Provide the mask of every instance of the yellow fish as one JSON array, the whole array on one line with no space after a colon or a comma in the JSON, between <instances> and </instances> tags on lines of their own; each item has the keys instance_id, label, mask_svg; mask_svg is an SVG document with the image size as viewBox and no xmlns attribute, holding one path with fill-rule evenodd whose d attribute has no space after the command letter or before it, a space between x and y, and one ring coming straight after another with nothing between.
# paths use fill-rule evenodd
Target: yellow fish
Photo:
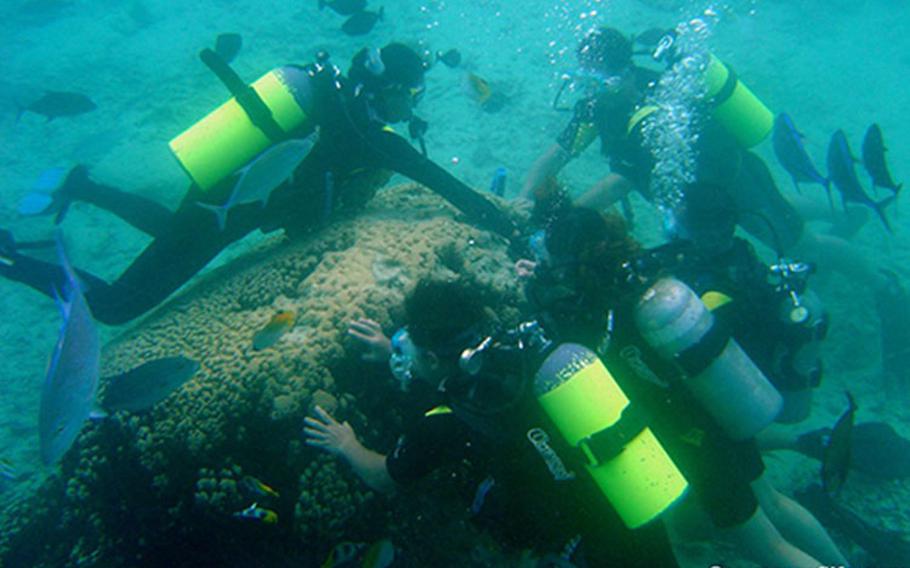
<instances>
[{"instance_id":1,"label":"yellow fish","mask_svg":"<svg viewBox=\"0 0 910 568\"><path fill-rule=\"evenodd\" d=\"M242 491L251 497L279 498L279 493L274 489L258 479L251 476L244 476L239 484Z\"/></svg>"},{"instance_id":2,"label":"yellow fish","mask_svg":"<svg viewBox=\"0 0 910 568\"><path fill-rule=\"evenodd\" d=\"M269 525L275 525L278 521L278 516L276 512L272 510L260 507L255 502L251 506L241 511L232 514L232 516L239 519L247 520Z\"/></svg>"},{"instance_id":3,"label":"yellow fish","mask_svg":"<svg viewBox=\"0 0 910 568\"><path fill-rule=\"evenodd\" d=\"M493 93L491 88L486 80L479 76L473 73L468 73L468 84L471 90L477 99L481 106L485 105L490 99Z\"/></svg>"},{"instance_id":4,"label":"yellow fish","mask_svg":"<svg viewBox=\"0 0 910 568\"><path fill-rule=\"evenodd\" d=\"M296 321L296 312L288 310L283 310L272 316L269 322L259 331L254 335L253 342L253 346L254 350L261 350L269 347L273 345L289 330L293 327Z\"/></svg>"}]
</instances>

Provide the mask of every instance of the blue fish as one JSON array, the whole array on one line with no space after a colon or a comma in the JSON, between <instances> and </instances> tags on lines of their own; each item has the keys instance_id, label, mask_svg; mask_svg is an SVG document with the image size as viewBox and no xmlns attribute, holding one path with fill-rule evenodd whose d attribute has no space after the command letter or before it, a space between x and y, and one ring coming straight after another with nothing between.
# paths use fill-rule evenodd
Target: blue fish
<instances>
[{"instance_id":1,"label":"blue fish","mask_svg":"<svg viewBox=\"0 0 910 568\"><path fill-rule=\"evenodd\" d=\"M775 121L772 139L774 151L779 163L790 175L795 187L799 190L799 183L818 183L824 187L828 195L830 203L831 198L830 189L830 180L819 173L803 144L803 136L797 129L790 116L782 112Z\"/></svg>"},{"instance_id":2,"label":"blue fish","mask_svg":"<svg viewBox=\"0 0 910 568\"><path fill-rule=\"evenodd\" d=\"M897 194L892 195L878 202L873 201L865 192L857 177L854 165L856 160L851 151L843 130L837 130L832 136L828 147L827 162L830 179L840 192L845 209L847 201L865 205L873 209L880 217L887 230L893 232L884 213L884 208L894 200Z\"/></svg>"},{"instance_id":3,"label":"blue fish","mask_svg":"<svg viewBox=\"0 0 910 568\"><path fill-rule=\"evenodd\" d=\"M43 387L40 404L39 421L40 455L44 464L49 465L56 463L68 450L77 438L85 422L93 410L99 381L100 361L100 340L96 326L73 270L66 257L59 233L57 239L57 250L65 277L64 287L56 301L64 318Z\"/></svg>"},{"instance_id":4,"label":"blue fish","mask_svg":"<svg viewBox=\"0 0 910 568\"><path fill-rule=\"evenodd\" d=\"M867 130L863 142L862 148L863 164L872 179L873 187L882 187L890 190L896 193L901 189L902 184L896 184L892 179L885 160L885 153L887 149L884 144L881 130L878 124L871 124Z\"/></svg>"},{"instance_id":5,"label":"blue fish","mask_svg":"<svg viewBox=\"0 0 910 568\"><path fill-rule=\"evenodd\" d=\"M503 167L498 167L495 172L491 182L490 192L499 197L503 197L505 192L507 170Z\"/></svg>"},{"instance_id":6,"label":"blue fish","mask_svg":"<svg viewBox=\"0 0 910 568\"><path fill-rule=\"evenodd\" d=\"M227 202L219 206L202 203L196 203L201 207L208 209L215 213L220 230L224 230L228 213L234 206L251 203L259 203L262 207L266 206L273 191L292 178L296 168L308 155L319 139L319 132L317 129L314 133L303 139L294 138L277 143L261 153L240 171L240 175Z\"/></svg>"},{"instance_id":7,"label":"blue fish","mask_svg":"<svg viewBox=\"0 0 910 568\"><path fill-rule=\"evenodd\" d=\"M180 356L157 359L150 361L119 375L105 378L107 385L102 407L105 411L114 412L122 410L136 412L147 410L168 396L192 377L199 369L199 362Z\"/></svg>"}]
</instances>

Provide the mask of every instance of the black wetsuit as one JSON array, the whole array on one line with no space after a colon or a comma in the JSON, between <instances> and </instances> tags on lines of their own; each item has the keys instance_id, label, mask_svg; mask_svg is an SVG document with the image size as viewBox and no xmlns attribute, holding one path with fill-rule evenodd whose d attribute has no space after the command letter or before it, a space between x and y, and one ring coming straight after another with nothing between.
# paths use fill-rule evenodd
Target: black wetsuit
<instances>
[{"instance_id":1,"label":"black wetsuit","mask_svg":"<svg viewBox=\"0 0 910 568\"><path fill-rule=\"evenodd\" d=\"M314 77L314 121L320 129L319 141L297 169L291 180L274 190L264 210L258 203L238 205L230 210L224 230L220 230L212 213L196 203L225 204L237 181L234 175L205 192L192 185L175 213L157 203L113 188L90 182L71 196L109 210L155 239L117 280L110 284L90 274L78 271L86 286L85 294L95 319L108 324L124 323L154 308L204 267L223 249L256 229L267 231L283 228L291 235L309 230L323 221L328 173L334 186L332 194L333 208L355 207L363 203L395 172L421 183L460 209L471 222L510 238L514 229L510 220L495 205L418 152L407 140L385 128L385 124L372 119L364 103L354 97L349 86L337 87L335 76L326 68ZM59 267L10 251L10 264L0 264L0 275L27 284L48 295L62 288L63 276Z\"/></svg>"},{"instance_id":2,"label":"black wetsuit","mask_svg":"<svg viewBox=\"0 0 910 568\"><path fill-rule=\"evenodd\" d=\"M701 129L695 149L697 153L696 181L715 183L728 191L736 207L739 224L751 234L776 250L785 251L798 241L802 233L803 221L796 210L781 195L765 163L755 154L742 148L731 134L715 120L708 120ZM633 66L633 78L621 93L606 93L583 99L576 104L572 119L557 139L557 143L572 156L576 156L593 142L596 137L601 138L601 152L609 160L612 171L626 177L647 200L652 198L650 183L654 159L643 140L642 128L653 116L645 116L633 123L633 117L642 106L659 77L657 72Z\"/></svg>"},{"instance_id":3,"label":"black wetsuit","mask_svg":"<svg viewBox=\"0 0 910 568\"><path fill-rule=\"evenodd\" d=\"M474 415L452 403L454 411L425 415L408 429L385 461L390 475L398 484L410 484L439 468L467 463L476 480L485 479L486 487L480 485L471 505L476 521L492 532L499 540L518 550L531 548L541 554L557 554L574 538L581 536L580 546L572 561L584 558L585 566L672 567L677 565L663 525L659 520L633 531L627 528L579 463L560 441L559 434L536 407L535 401L530 400L494 418ZM548 444L564 461L565 467L575 475L572 479L556 479L528 439L528 430L537 427L549 434Z\"/></svg>"},{"instance_id":4,"label":"black wetsuit","mask_svg":"<svg viewBox=\"0 0 910 568\"><path fill-rule=\"evenodd\" d=\"M722 306L712 310L714 316L721 319L737 342L756 365L780 392L799 391L818 387L822 377L822 365L819 359L813 365L796 369L794 357L808 342L823 340L827 327L827 317L820 306L815 308L822 313L813 314L811 326L790 322L784 316L783 310L790 300L785 292L768 281L769 270L748 241L734 236L730 245L725 251L709 256L702 255L690 241L678 240L646 251L638 260L646 271L645 265L651 265L653 270L672 273L700 295L710 291L722 293L731 300Z\"/></svg>"},{"instance_id":5,"label":"black wetsuit","mask_svg":"<svg viewBox=\"0 0 910 568\"><path fill-rule=\"evenodd\" d=\"M605 365L628 397L646 416L648 424L690 484L691 490L716 525L720 527L732 527L744 523L754 515L759 503L750 485L764 473L764 465L755 439L736 441L729 438L720 426L685 387L683 374L674 362L666 360L653 350L638 332L635 322L635 309L644 288L636 285L610 299L609 308L578 297L574 300L565 299L561 305L546 309L538 315L550 337L582 344L599 353ZM543 297L544 293L532 293L532 297Z\"/></svg>"}]
</instances>

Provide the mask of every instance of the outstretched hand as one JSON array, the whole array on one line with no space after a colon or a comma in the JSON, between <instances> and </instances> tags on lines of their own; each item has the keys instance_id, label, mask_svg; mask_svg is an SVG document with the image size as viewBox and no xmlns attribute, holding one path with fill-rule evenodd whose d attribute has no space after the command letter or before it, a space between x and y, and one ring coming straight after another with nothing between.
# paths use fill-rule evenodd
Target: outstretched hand
<instances>
[{"instance_id":1,"label":"outstretched hand","mask_svg":"<svg viewBox=\"0 0 910 568\"><path fill-rule=\"evenodd\" d=\"M380 362L387 361L391 353L391 341L385 336L379 323L367 318L361 318L349 323L348 334L362 344L366 350L362 357L366 361Z\"/></svg>"},{"instance_id":2,"label":"outstretched hand","mask_svg":"<svg viewBox=\"0 0 910 568\"><path fill-rule=\"evenodd\" d=\"M354 430L347 421L340 423L318 405L313 409L317 417L306 417L304 431L308 445L320 448L330 453L345 457L355 446L359 445Z\"/></svg>"}]
</instances>

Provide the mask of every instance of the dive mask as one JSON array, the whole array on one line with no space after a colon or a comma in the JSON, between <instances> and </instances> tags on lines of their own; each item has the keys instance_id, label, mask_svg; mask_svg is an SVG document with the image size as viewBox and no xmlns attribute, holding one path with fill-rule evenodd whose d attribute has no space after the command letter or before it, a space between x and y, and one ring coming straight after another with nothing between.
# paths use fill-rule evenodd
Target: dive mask
<instances>
[{"instance_id":1,"label":"dive mask","mask_svg":"<svg viewBox=\"0 0 910 568\"><path fill-rule=\"evenodd\" d=\"M414 360L417 354L417 349L411 340L406 327L398 330L393 336L391 340L391 355L389 361L391 371L393 375L398 382L401 390L407 391L414 378L413 371Z\"/></svg>"}]
</instances>

